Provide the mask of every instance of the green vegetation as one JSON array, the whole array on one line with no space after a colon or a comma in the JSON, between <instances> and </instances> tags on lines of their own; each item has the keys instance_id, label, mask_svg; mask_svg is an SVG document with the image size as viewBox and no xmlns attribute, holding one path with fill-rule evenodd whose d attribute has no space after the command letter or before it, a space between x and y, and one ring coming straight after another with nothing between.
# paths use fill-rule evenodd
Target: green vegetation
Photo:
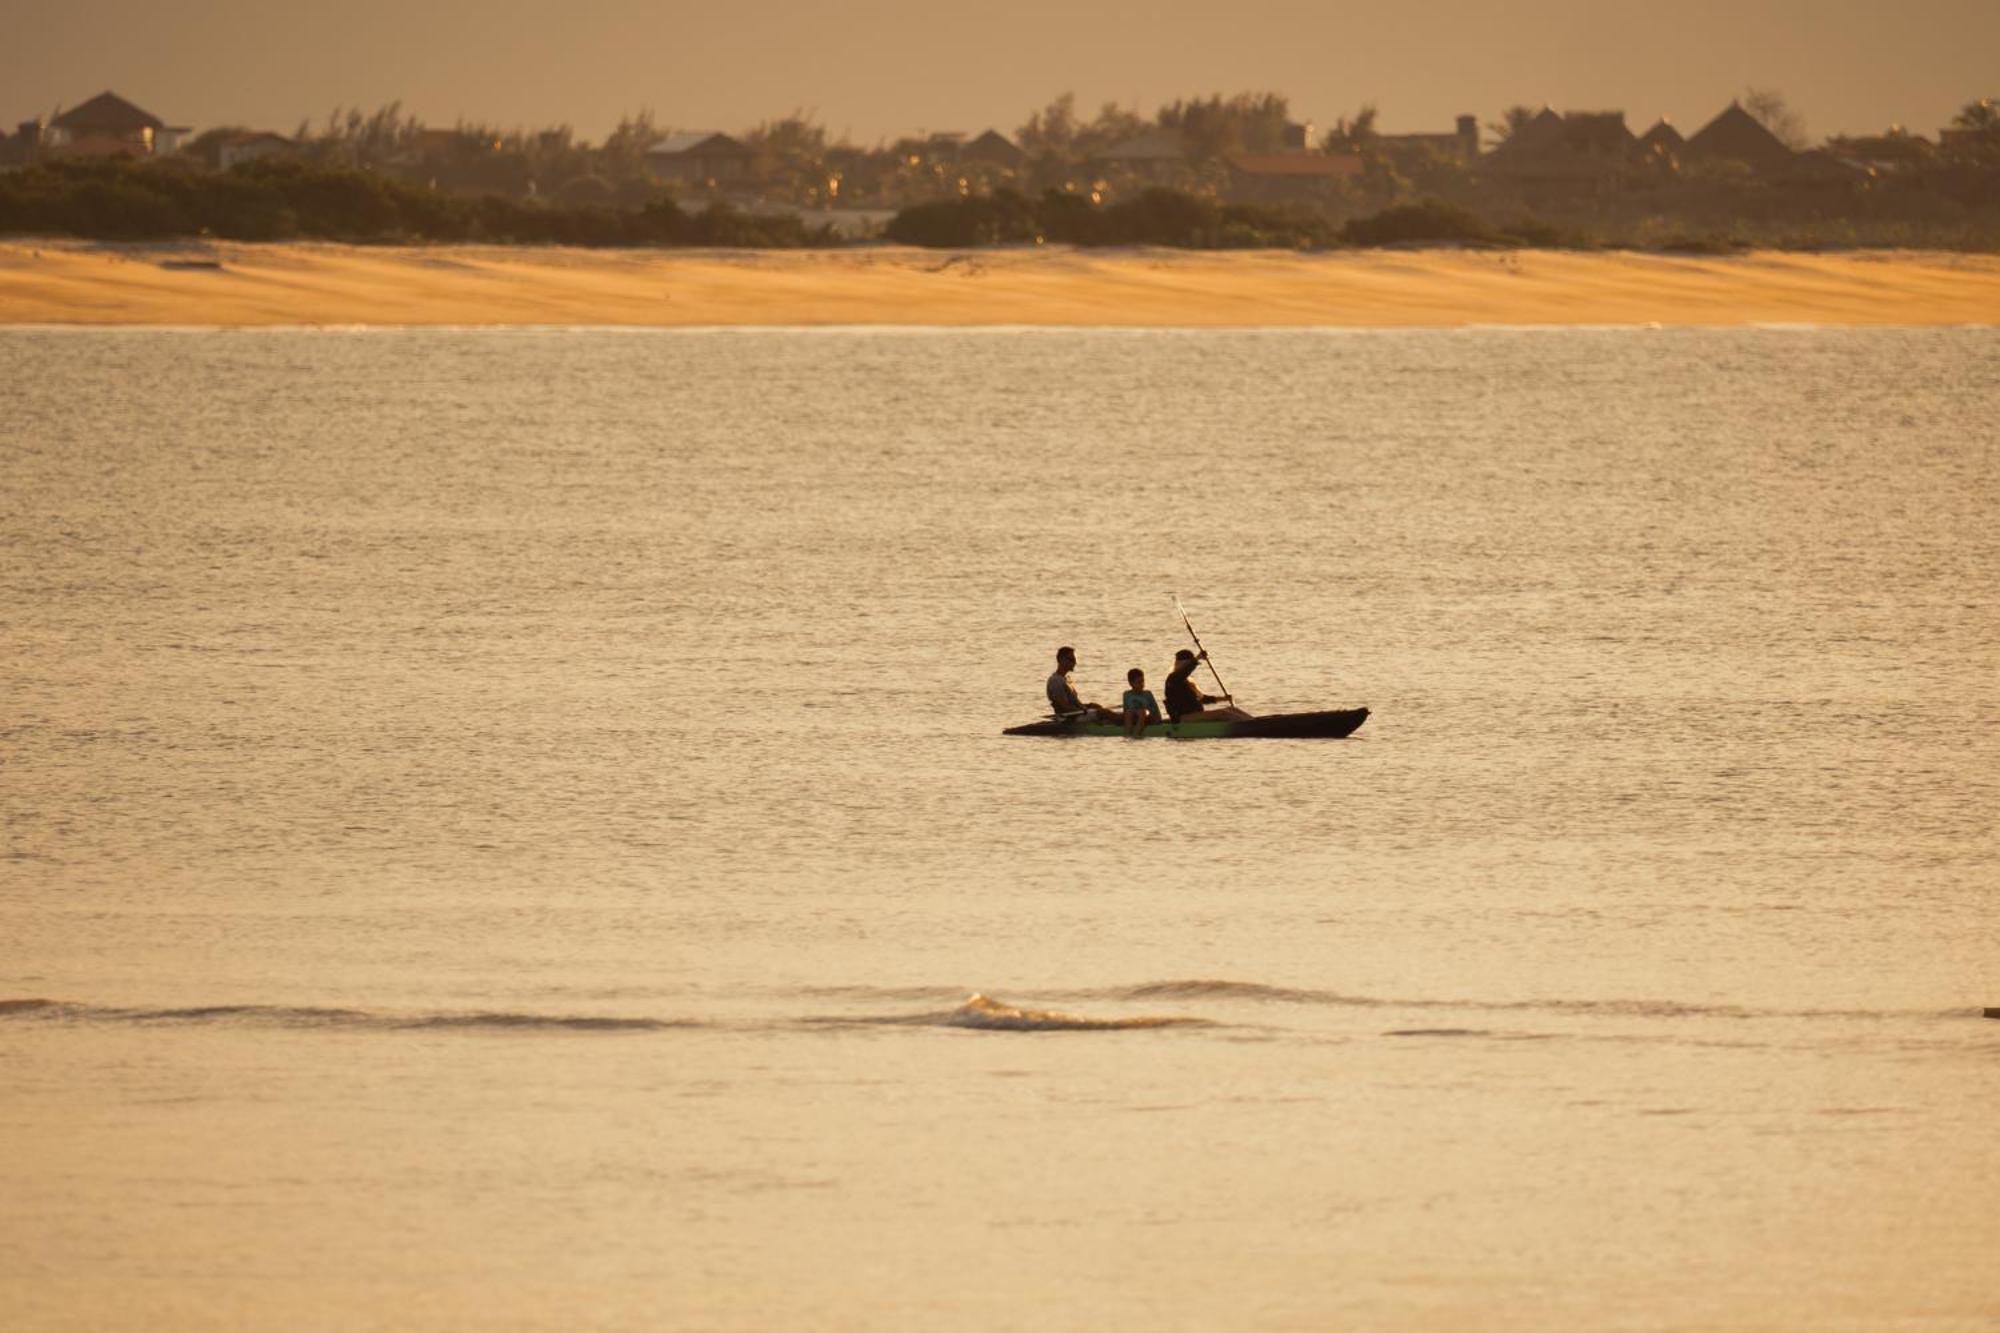
<instances>
[{"instance_id":1,"label":"green vegetation","mask_svg":"<svg viewBox=\"0 0 2000 1333\"><path fill-rule=\"evenodd\" d=\"M1166 189L1147 189L1131 199L1095 206L1086 198L1051 190L1035 203L1011 191L915 206L899 213L888 225L886 237L905 244L953 248L984 245L1050 242L1089 246L1149 245L1197 249L1277 248L1322 248L1335 242L1334 228L1325 218L1306 212L1217 203L1213 200Z\"/></svg>"},{"instance_id":2,"label":"green vegetation","mask_svg":"<svg viewBox=\"0 0 2000 1333\"><path fill-rule=\"evenodd\" d=\"M1555 246L1580 244L1547 224L1527 219L1504 226L1491 226L1463 208L1432 200L1396 206L1371 216L1351 220L1340 229L1340 240L1354 246L1383 246L1401 244L1454 244L1504 246Z\"/></svg>"},{"instance_id":3,"label":"green vegetation","mask_svg":"<svg viewBox=\"0 0 2000 1333\"><path fill-rule=\"evenodd\" d=\"M1009 191L914 206L899 213L887 228L887 238L906 244L943 248L1051 242L1088 246L1146 245L1193 249L1324 249L1337 246L1458 245L1499 247L1580 245L1584 242L1531 219L1492 226L1464 209L1435 201L1399 206L1336 227L1322 215L1302 210L1226 204L1180 192L1155 187L1125 201L1099 206L1077 195L1049 191L1037 203Z\"/></svg>"},{"instance_id":4,"label":"green vegetation","mask_svg":"<svg viewBox=\"0 0 2000 1333\"><path fill-rule=\"evenodd\" d=\"M719 202L698 213L686 212L663 193L638 208L551 205L492 194L474 196L425 190L370 171L292 161L263 161L216 173L173 162L110 161L46 163L0 176L0 233L65 235L104 240L154 240L200 236L253 241L316 239L363 243L476 242L612 246L794 247L829 243L827 233L790 214L755 215Z\"/></svg>"}]
</instances>

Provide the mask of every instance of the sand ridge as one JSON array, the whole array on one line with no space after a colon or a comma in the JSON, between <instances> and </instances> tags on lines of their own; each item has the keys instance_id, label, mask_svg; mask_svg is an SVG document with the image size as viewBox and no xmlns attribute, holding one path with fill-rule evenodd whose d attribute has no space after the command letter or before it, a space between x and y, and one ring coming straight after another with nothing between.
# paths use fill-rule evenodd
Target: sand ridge
<instances>
[{"instance_id":1,"label":"sand ridge","mask_svg":"<svg viewBox=\"0 0 2000 1333\"><path fill-rule=\"evenodd\" d=\"M284 326L302 325L777 326L815 325L1301 327L1448 327L1466 325L1807 323L1841 325L2000 324L2000 256L1919 251L1769 252L1711 256L1605 251L1431 249L1307 253L1031 248L952 252L889 247L797 251L615 250L482 246L391 247L324 244L106 245L72 241L0 241L0 324Z\"/></svg>"}]
</instances>

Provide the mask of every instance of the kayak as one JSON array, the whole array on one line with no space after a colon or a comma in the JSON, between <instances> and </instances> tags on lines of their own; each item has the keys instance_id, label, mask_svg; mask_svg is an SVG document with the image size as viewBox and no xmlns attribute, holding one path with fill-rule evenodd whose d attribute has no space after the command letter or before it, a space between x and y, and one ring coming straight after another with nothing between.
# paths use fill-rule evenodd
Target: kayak
<instances>
[{"instance_id":1,"label":"kayak","mask_svg":"<svg viewBox=\"0 0 2000 1333\"><path fill-rule=\"evenodd\" d=\"M1242 720L1211 720L1176 723L1165 721L1147 726L1141 735L1145 738L1162 737L1182 739L1226 738L1344 738L1359 728L1369 715L1369 709L1364 708L1260 716ZM1124 736L1121 722L1086 721L1081 718L1062 720L1052 718L1005 729L1003 734L1017 736Z\"/></svg>"}]
</instances>

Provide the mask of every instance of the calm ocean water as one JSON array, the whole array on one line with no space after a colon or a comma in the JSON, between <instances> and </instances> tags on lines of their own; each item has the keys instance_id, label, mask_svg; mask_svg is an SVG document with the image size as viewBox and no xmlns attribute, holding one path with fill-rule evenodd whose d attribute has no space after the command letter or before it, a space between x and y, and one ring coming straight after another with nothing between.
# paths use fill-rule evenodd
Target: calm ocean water
<instances>
[{"instance_id":1,"label":"calm ocean water","mask_svg":"<svg viewBox=\"0 0 2000 1333\"><path fill-rule=\"evenodd\" d=\"M13 331L0 346L0 1323L11 1329L669 1329L1982 1328L2000 1327L2000 1021L2000 832L2000 331L1598 330L1375 332L983 331ZM1158 686L1184 637L1170 598L1180 593L1231 691L1253 711L1370 705L1375 715L1350 741L1195 743L1002 739L1037 714L1055 646L1076 645L1085 695L1112 700L1135 664Z\"/></svg>"}]
</instances>

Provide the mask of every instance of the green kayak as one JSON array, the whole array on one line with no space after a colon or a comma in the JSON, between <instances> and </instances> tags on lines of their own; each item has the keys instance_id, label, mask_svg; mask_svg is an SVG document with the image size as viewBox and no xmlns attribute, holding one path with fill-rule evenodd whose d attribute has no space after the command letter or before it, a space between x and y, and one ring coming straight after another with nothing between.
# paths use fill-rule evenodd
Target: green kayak
<instances>
[{"instance_id":1,"label":"green kayak","mask_svg":"<svg viewBox=\"0 0 2000 1333\"><path fill-rule=\"evenodd\" d=\"M1219 720L1158 723L1145 727L1143 738L1203 739L1208 738L1344 738L1360 727L1370 714L1365 708L1261 716L1240 720ZM1124 736L1124 729L1121 723L1049 719L1005 729L1003 734L1015 736Z\"/></svg>"}]
</instances>

